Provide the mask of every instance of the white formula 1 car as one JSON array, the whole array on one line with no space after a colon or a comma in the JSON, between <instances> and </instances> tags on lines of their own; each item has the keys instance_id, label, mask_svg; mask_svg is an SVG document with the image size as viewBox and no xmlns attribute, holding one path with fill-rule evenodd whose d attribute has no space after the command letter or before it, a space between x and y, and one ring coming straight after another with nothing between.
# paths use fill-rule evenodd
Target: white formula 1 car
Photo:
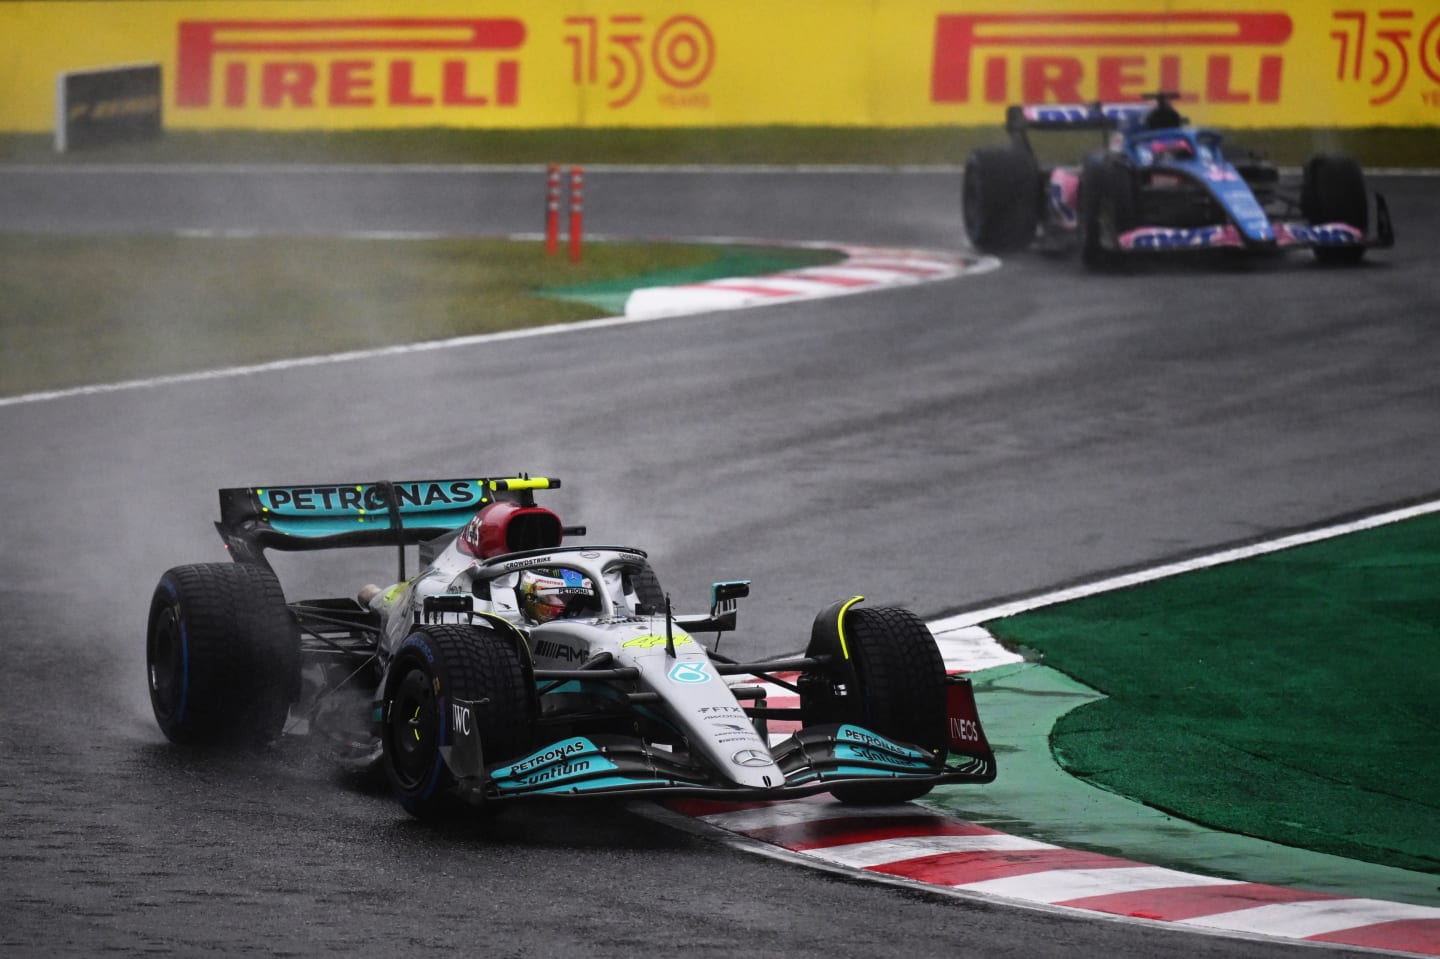
<instances>
[{"instance_id":1,"label":"white formula 1 car","mask_svg":"<svg viewBox=\"0 0 1440 959\"><path fill-rule=\"evenodd\" d=\"M641 549L561 544L585 533L534 502L534 491L557 488L559 480L523 477L223 489L218 529L236 562L175 567L162 576L151 602L147 640L149 687L157 722L168 738L184 744L266 743L286 731L316 735L335 759L354 769L381 769L404 808L419 817L537 797L635 796L779 799L828 791L844 802L905 802L940 784L993 781L996 761L983 733L969 680L946 675L935 641L923 623L906 609L861 607L857 596L820 611L803 653L762 662L738 663L700 644L693 634L731 630L748 582L715 583L708 611L675 614ZM362 590L362 597L287 602L264 550L311 550L378 545L399 547L400 583ZM777 686L798 694L799 707L767 707L766 691ZM422 569L413 579L405 576L406 546L418 546Z\"/></svg>"}]
</instances>

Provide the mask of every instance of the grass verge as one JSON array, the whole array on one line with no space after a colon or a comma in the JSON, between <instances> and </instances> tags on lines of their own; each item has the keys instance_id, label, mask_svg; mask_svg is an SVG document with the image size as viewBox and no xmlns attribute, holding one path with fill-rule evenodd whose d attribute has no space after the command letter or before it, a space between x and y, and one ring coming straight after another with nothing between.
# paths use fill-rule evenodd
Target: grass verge
<instances>
[{"instance_id":1,"label":"grass verge","mask_svg":"<svg viewBox=\"0 0 1440 959\"><path fill-rule=\"evenodd\" d=\"M691 281L745 270L757 273L836 261L841 254L826 250L700 245L589 244L581 264L545 256L541 243L482 239L377 240L344 238L0 235L0 396L59 388L581 320L607 314L601 306L565 297L569 288L656 285L672 272Z\"/></svg>"}]
</instances>

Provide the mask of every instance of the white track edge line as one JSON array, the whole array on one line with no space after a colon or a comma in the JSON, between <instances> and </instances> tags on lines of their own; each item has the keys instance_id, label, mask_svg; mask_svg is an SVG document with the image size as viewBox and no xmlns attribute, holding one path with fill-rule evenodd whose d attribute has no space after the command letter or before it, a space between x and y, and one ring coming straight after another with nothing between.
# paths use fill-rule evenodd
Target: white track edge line
<instances>
[{"instance_id":1,"label":"white track edge line","mask_svg":"<svg viewBox=\"0 0 1440 959\"><path fill-rule=\"evenodd\" d=\"M992 256L972 256L944 251L897 248L888 251L898 256L907 253L972 260L952 273L915 278L892 284L878 283L870 286L795 295L756 302L711 305L685 312L624 315L404 344L250 364L37 392L0 398L0 408L40 403L55 400L235 378L303 368L568 333L685 318L706 313L795 303L807 300L868 293L986 273L999 268L1001 262ZM686 239L687 243L748 244L847 250L873 250L878 248L837 242L809 241L801 243L707 237ZM356 238L375 239L372 233L359 233ZM177 231L180 235L197 235L197 231ZM429 234L417 234L412 238L431 238ZM530 236L512 235L511 240Z\"/></svg>"},{"instance_id":2,"label":"white track edge line","mask_svg":"<svg viewBox=\"0 0 1440 959\"><path fill-rule=\"evenodd\" d=\"M792 865L824 872L850 880L896 887L912 894L923 894L988 906L1003 906L1080 922L1103 922L1205 936L1219 940L1274 944L1285 943L1321 949L1344 949L1350 952L1378 955L1414 956L1410 953L1279 937L1236 930L1226 930L1102 912L971 891L962 888L932 884L917 880L821 860L806 853L793 851L716 826L653 802L635 802L630 807L636 814L706 839L717 841L733 849Z\"/></svg>"},{"instance_id":3,"label":"white track edge line","mask_svg":"<svg viewBox=\"0 0 1440 959\"><path fill-rule=\"evenodd\" d=\"M1278 537L1244 546L1228 548L1212 553L1057 590L931 621L928 625L935 634L969 627L1044 607L1130 587L1333 538L1350 533L1372 529L1440 511L1440 500L1432 500L1407 507L1385 511L1354 520Z\"/></svg>"}]
</instances>

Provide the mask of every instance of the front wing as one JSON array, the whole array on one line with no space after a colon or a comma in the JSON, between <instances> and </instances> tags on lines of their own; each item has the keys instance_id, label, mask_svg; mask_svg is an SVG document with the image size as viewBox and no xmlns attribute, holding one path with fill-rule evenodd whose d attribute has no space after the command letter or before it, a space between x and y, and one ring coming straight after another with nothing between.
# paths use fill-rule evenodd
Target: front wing
<instances>
[{"instance_id":1,"label":"front wing","mask_svg":"<svg viewBox=\"0 0 1440 959\"><path fill-rule=\"evenodd\" d=\"M1212 249L1277 250L1320 247L1341 248L1388 248L1394 246L1394 234L1387 203L1381 195L1375 194L1376 223L1374 231L1369 235L1351 225L1341 222L1313 224L1298 220L1272 220L1268 225L1268 237L1260 242L1248 237L1233 222L1195 227L1176 227L1144 224L1120 234L1115 240L1115 246L1120 252L1149 253L1185 252Z\"/></svg>"},{"instance_id":2,"label":"front wing","mask_svg":"<svg viewBox=\"0 0 1440 959\"><path fill-rule=\"evenodd\" d=\"M729 760L737 765L767 766L773 758L784 778L763 788L743 786L726 779L707 764L681 752L622 735L578 735L560 739L519 759L486 765L477 728L453 727L450 744L441 749L464 799L476 803L537 798L571 798L644 794L657 796L760 800L797 798L831 790L839 785L901 781L917 784L989 783L996 777L996 761L979 721L970 684L962 679L947 686L949 751L943 759L850 722L811 725L769 748L769 756L755 749L739 749ZM456 702L459 713L471 703Z\"/></svg>"},{"instance_id":3,"label":"front wing","mask_svg":"<svg viewBox=\"0 0 1440 959\"><path fill-rule=\"evenodd\" d=\"M465 798L481 802L548 797L570 798L642 794L659 796L743 799L788 799L822 793L839 785L904 780L915 784L982 783L995 779L994 759L964 756L937 763L921 750L847 723L807 727L770 750L785 778L766 789L729 784L690 758L630 737L607 735L577 736L553 743L519 760L477 770L456 762L456 753L463 748L457 740L448 759ZM748 760L743 749L732 760L741 765ZM755 762L769 762L756 751Z\"/></svg>"}]
</instances>

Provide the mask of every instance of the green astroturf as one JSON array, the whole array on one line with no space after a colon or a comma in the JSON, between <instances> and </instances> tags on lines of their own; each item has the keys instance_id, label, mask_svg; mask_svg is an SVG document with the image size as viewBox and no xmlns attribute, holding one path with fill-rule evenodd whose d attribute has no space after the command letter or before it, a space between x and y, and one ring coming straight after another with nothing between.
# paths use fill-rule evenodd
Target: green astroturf
<instances>
[{"instance_id":1,"label":"green astroturf","mask_svg":"<svg viewBox=\"0 0 1440 959\"><path fill-rule=\"evenodd\" d=\"M1072 774L1105 788L1200 823L1273 841L1407 869L1440 872L1440 539L1440 516L1431 516L1036 611L988 624L1002 640L1037 651L1046 665L1073 676L1107 696L1062 716L1052 731L1051 746L1057 761Z\"/></svg>"}]
</instances>

